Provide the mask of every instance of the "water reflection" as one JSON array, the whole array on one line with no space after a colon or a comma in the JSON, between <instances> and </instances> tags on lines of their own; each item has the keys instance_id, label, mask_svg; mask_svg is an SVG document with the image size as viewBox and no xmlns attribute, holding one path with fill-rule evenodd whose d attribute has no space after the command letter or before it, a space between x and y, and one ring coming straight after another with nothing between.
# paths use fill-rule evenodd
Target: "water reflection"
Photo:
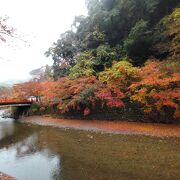
<instances>
[{"instance_id":1,"label":"water reflection","mask_svg":"<svg viewBox=\"0 0 180 180\"><path fill-rule=\"evenodd\" d=\"M31 132L30 130L30 134L20 134L25 131L19 130L17 134L15 130L19 126L12 121L14 120L4 119L0 119L0 171L1 171L15 177L19 180L41 180L60 179L60 156L52 152L47 148L41 148L38 146L39 138L38 132ZM13 136L14 134L14 138L12 138ZM23 126L20 127L23 128Z\"/></svg>"},{"instance_id":2,"label":"water reflection","mask_svg":"<svg viewBox=\"0 0 180 180\"><path fill-rule=\"evenodd\" d=\"M49 155L51 153L47 150L45 150L26 155L21 156L17 156L19 153L15 147L14 147L7 150L3 149L4 150L0 150L0 157L1 161L0 166L0 170L15 177L19 180L40 180L40 179L44 180L55 179L54 177L59 177L60 170L59 172L60 161L58 157Z\"/></svg>"},{"instance_id":3,"label":"water reflection","mask_svg":"<svg viewBox=\"0 0 180 180\"><path fill-rule=\"evenodd\" d=\"M0 110L0 140L7 136L9 136L13 134L15 130L15 127L13 122L14 120L10 118L6 118L6 119L1 118L1 114L2 115L4 111L2 110Z\"/></svg>"},{"instance_id":4,"label":"water reflection","mask_svg":"<svg viewBox=\"0 0 180 180\"><path fill-rule=\"evenodd\" d=\"M12 122L7 125L8 119L7 121L1 120L0 123L1 128L0 151L0 171L15 177L19 180L49 180L53 179L74 180L90 180L94 179L103 180L130 179L146 179L148 176L151 179L177 179L180 175L179 167L180 167L179 151L180 147L179 139L175 138L168 139L165 138L161 139L153 137L118 135L108 135L82 131L70 130L26 124ZM166 167L165 172L161 169ZM165 166L162 165L166 162Z\"/></svg>"},{"instance_id":5,"label":"water reflection","mask_svg":"<svg viewBox=\"0 0 180 180\"><path fill-rule=\"evenodd\" d=\"M37 133L34 133L34 134L25 139L16 145L17 149L16 147L17 151L17 157L21 158L28 155L34 154L37 150L36 146L38 138L38 137Z\"/></svg>"}]
</instances>

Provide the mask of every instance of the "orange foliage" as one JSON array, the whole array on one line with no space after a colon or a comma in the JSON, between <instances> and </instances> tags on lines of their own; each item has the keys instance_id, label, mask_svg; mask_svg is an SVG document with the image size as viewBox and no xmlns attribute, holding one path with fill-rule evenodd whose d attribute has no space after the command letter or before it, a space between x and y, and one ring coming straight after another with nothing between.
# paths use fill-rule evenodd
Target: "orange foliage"
<instances>
[{"instance_id":1,"label":"orange foliage","mask_svg":"<svg viewBox=\"0 0 180 180\"><path fill-rule=\"evenodd\" d=\"M23 100L23 99L27 99L31 96L39 97L41 94L42 88L40 83L31 81L30 82L26 82L21 84L17 84L13 86L13 98Z\"/></svg>"},{"instance_id":2,"label":"orange foliage","mask_svg":"<svg viewBox=\"0 0 180 180\"><path fill-rule=\"evenodd\" d=\"M123 94L119 91L121 90L113 89L109 88L102 83L96 79L97 78L93 76L91 77L86 77L73 80L66 78L62 78L55 82L44 82L42 86L46 85L46 89L45 87L42 92L44 104L48 105L57 104L57 106L60 112L63 113L67 112L71 109L73 109L79 111L83 111L84 115L89 115L91 111L91 109L95 108L97 102L101 102L102 106L106 105L110 107L122 107L123 103L121 99L123 98Z\"/></svg>"},{"instance_id":3,"label":"orange foliage","mask_svg":"<svg viewBox=\"0 0 180 180\"><path fill-rule=\"evenodd\" d=\"M121 108L125 106L128 110L128 105L132 102L139 107L140 103L144 113L166 115L166 114L170 115L169 117L180 118L180 111L179 107L180 95L180 76L171 65L165 62L161 62L153 60L146 63L144 67L140 68L133 68L129 63L121 62L114 64L113 68L107 70L100 74L100 80L93 76L89 77L82 77L77 79L61 78L58 81L30 82L14 85L12 89L13 95L11 99L19 100L23 100L33 96L37 97L41 100L42 106L41 111L45 111L46 107L54 105L62 114L73 111L84 114L85 117L94 111L97 108L103 109L104 107L113 108ZM122 102L126 99L126 103ZM118 68L122 66L124 68Z\"/></svg>"},{"instance_id":4,"label":"orange foliage","mask_svg":"<svg viewBox=\"0 0 180 180\"><path fill-rule=\"evenodd\" d=\"M171 73L162 70L163 63L156 61L149 61L145 66L141 68L139 75L142 79L138 82L133 83L130 87L130 99L135 102L141 103L143 106L144 112L149 113L155 110L161 113L164 113L163 110L164 107L168 107L174 109L174 118L178 118L179 105L178 105L180 98L180 76L178 73L172 72Z\"/></svg>"}]
</instances>

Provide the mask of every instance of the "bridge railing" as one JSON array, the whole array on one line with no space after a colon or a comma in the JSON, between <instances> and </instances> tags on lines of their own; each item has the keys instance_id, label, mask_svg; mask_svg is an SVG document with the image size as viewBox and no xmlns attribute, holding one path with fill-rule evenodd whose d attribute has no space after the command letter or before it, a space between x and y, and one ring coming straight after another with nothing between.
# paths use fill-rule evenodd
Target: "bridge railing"
<instances>
[{"instance_id":1,"label":"bridge railing","mask_svg":"<svg viewBox=\"0 0 180 180\"><path fill-rule=\"evenodd\" d=\"M3 103L7 103L5 104L9 103L11 104L14 103L31 103L32 101L25 99L21 100L13 99L0 99L0 103L2 104Z\"/></svg>"}]
</instances>

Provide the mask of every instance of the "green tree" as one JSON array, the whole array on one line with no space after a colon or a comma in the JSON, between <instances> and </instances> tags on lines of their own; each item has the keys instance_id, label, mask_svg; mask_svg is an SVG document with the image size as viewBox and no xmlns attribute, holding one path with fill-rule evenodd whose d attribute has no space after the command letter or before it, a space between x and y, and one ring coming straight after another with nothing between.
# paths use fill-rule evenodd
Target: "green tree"
<instances>
[{"instance_id":1,"label":"green tree","mask_svg":"<svg viewBox=\"0 0 180 180\"><path fill-rule=\"evenodd\" d=\"M166 59L179 60L180 58L180 45L179 47L180 37L179 33L180 31L180 8L176 8L170 15L164 17L156 27L154 34L154 43L153 50L152 48L155 57L159 59Z\"/></svg>"},{"instance_id":2,"label":"green tree","mask_svg":"<svg viewBox=\"0 0 180 180\"><path fill-rule=\"evenodd\" d=\"M105 66L111 66L113 60L126 57L133 60L132 61L134 65L142 65L146 60L150 54L152 45L154 45L154 38L156 39L161 38L161 33L157 34L153 33L158 22L165 16L170 14L173 10L175 8L179 6L179 0L114 0L86 0L86 4L88 11L88 16L79 16L75 17L71 30L64 33L57 42L49 50L46 54L52 56L53 62L53 73L55 79L69 74L69 69L78 63L75 59L76 56L87 51L91 51L95 59L94 69L96 73L103 71Z\"/></svg>"},{"instance_id":3,"label":"green tree","mask_svg":"<svg viewBox=\"0 0 180 180\"><path fill-rule=\"evenodd\" d=\"M70 71L69 77L72 79L73 79L85 76L86 77L88 77L94 75L95 73L94 68L93 70L94 65L95 57L93 56L91 51L87 51L85 52L80 54L76 56L77 63L76 64L76 65L71 68Z\"/></svg>"},{"instance_id":4,"label":"green tree","mask_svg":"<svg viewBox=\"0 0 180 180\"><path fill-rule=\"evenodd\" d=\"M49 80L53 78L52 69L52 67L48 65L45 66L44 74L44 78L45 80Z\"/></svg>"},{"instance_id":5,"label":"green tree","mask_svg":"<svg viewBox=\"0 0 180 180\"><path fill-rule=\"evenodd\" d=\"M60 77L68 74L68 71L69 67L67 66L71 66L75 64L74 56L76 53L76 46L75 41L74 39L75 35L73 31L68 31L61 35L61 39L57 40L57 42L53 44L53 46L44 54L48 57L49 56L51 56L53 60L53 64L52 69L53 67L53 73L54 79L58 79Z\"/></svg>"},{"instance_id":6,"label":"green tree","mask_svg":"<svg viewBox=\"0 0 180 180\"><path fill-rule=\"evenodd\" d=\"M129 35L125 41L124 42L124 46L126 50L128 55L132 60L134 65L139 65L143 64L150 54L150 49L152 45L153 42L152 37L153 34L148 25L148 22L143 20L138 21L136 24L132 29Z\"/></svg>"}]
</instances>

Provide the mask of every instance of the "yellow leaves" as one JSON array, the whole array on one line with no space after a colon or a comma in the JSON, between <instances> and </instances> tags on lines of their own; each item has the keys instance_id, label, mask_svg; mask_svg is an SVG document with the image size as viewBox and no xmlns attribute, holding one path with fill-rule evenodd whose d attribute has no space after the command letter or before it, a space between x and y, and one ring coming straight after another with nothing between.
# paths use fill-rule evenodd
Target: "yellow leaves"
<instances>
[{"instance_id":1,"label":"yellow leaves","mask_svg":"<svg viewBox=\"0 0 180 180\"><path fill-rule=\"evenodd\" d=\"M180 21L180 8L176 8L173 12L169 17L169 20L178 21L176 20Z\"/></svg>"},{"instance_id":2,"label":"yellow leaves","mask_svg":"<svg viewBox=\"0 0 180 180\"><path fill-rule=\"evenodd\" d=\"M137 91L136 90L136 94L130 97L131 100L136 101L140 103L143 103L144 104L146 100L147 93L147 89L143 88L141 90Z\"/></svg>"},{"instance_id":3,"label":"yellow leaves","mask_svg":"<svg viewBox=\"0 0 180 180\"><path fill-rule=\"evenodd\" d=\"M137 80L138 78L138 73L139 69L132 66L132 64L126 61L120 61L118 62L114 62L112 67L111 68L107 68L105 71L100 73L99 76L99 80L102 82L107 84L108 85L116 85L119 89L123 91L123 92L127 90L129 86L132 82Z\"/></svg>"}]
</instances>

